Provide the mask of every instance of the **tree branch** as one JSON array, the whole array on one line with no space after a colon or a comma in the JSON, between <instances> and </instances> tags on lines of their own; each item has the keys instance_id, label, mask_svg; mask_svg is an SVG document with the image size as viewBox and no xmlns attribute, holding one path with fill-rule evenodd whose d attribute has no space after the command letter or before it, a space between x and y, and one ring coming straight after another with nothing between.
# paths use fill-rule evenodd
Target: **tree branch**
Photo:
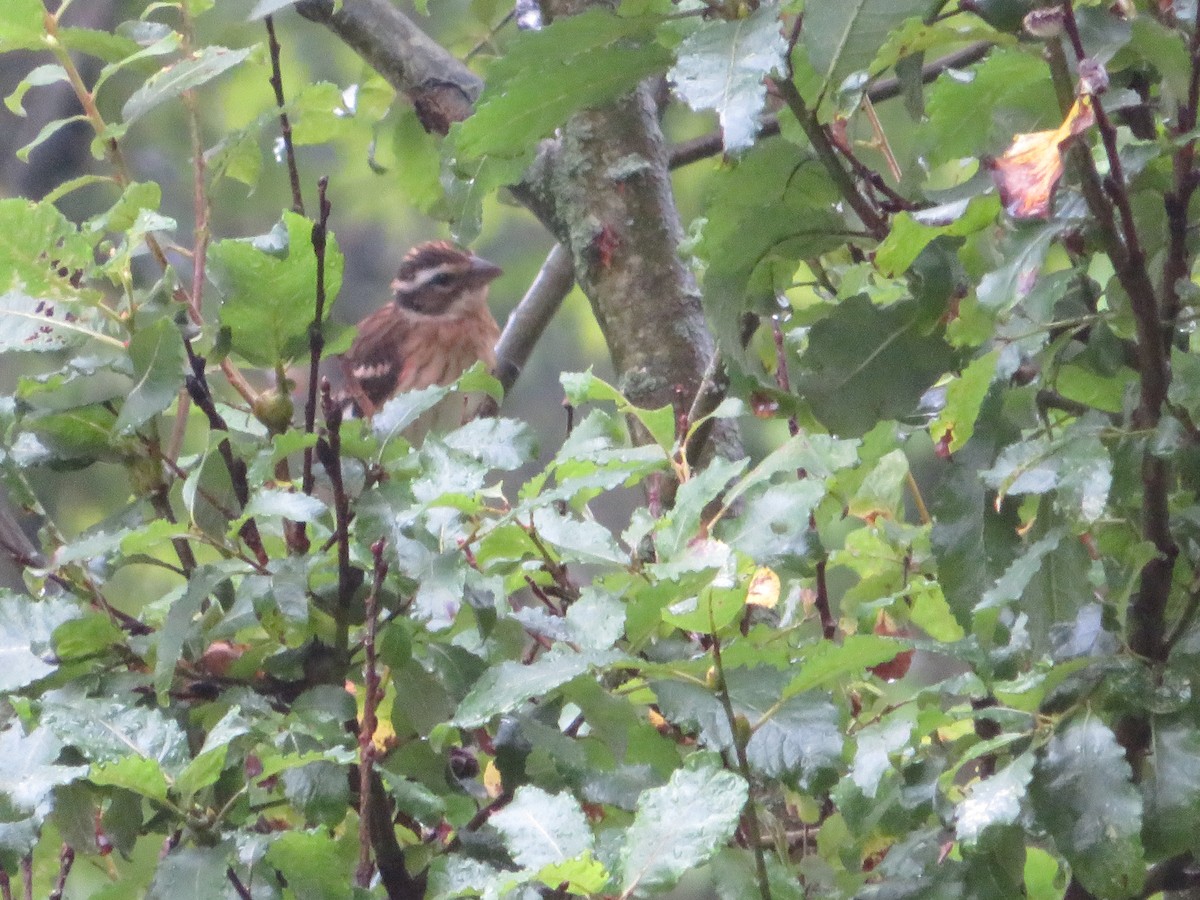
<instances>
[{"instance_id":1,"label":"tree branch","mask_svg":"<svg viewBox=\"0 0 1200 900\"><path fill-rule=\"evenodd\" d=\"M549 253L533 282L522 299L509 315L496 348L497 364L496 375L507 393L515 384L539 339L574 284L574 273L570 252L561 244L557 244Z\"/></svg>"},{"instance_id":2,"label":"tree branch","mask_svg":"<svg viewBox=\"0 0 1200 900\"><path fill-rule=\"evenodd\" d=\"M482 89L482 81L455 57L426 35L388 0L346 0L337 11L332 0L300 0L295 7L302 16L326 26L396 88L410 98L425 130L445 135L451 124L468 117Z\"/></svg>"}]
</instances>

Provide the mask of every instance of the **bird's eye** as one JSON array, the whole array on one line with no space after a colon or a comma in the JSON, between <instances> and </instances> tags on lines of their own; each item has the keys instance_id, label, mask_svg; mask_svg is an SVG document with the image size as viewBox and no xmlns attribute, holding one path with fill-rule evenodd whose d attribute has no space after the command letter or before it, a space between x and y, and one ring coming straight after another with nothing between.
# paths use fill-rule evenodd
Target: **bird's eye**
<instances>
[{"instance_id":1,"label":"bird's eye","mask_svg":"<svg viewBox=\"0 0 1200 900\"><path fill-rule=\"evenodd\" d=\"M440 272L430 278L428 283L435 287L445 287L452 283L453 277L451 273L445 272Z\"/></svg>"}]
</instances>

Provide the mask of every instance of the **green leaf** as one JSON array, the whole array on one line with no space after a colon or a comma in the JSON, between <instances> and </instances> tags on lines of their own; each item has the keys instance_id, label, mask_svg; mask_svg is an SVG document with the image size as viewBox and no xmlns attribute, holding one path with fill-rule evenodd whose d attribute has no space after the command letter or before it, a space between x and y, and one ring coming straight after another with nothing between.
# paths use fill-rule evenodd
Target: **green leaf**
<instances>
[{"instance_id":1,"label":"green leaf","mask_svg":"<svg viewBox=\"0 0 1200 900\"><path fill-rule=\"evenodd\" d=\"M921 327L926 314L915 301L903 301L882 309L875 306L866 296L859 295L840 302L830 315L812 327L794 386L806 398L818 419L833 432L842 435L863 435L881 420L900 418L914 413L922 393L955 364L955 354L939 334L924 334Z\"/></svg>"},{"instance_id":2,"label":"green leaf","mask_svg":"<svg viewBox=\"0 0 1200 900\"><path fill-rule=\"evenodd\" d=\"M1140 892L1146 873L1140 834L1143 810L1140 792L1131 780L1131 771L1124 753L1108 726L1088 714L1056 734L1045 747L1035 768L1031 792L1038 827L1046 829L1072 867L1074 876L1090 893L1103 897L1130 897Z\"/></svg>"},{"instance_id":3,"label":"green leaf","mask_svg":"<svg viewBox=\"0 0 1200 900\"><path fill-rule=\"evenodd\" d=\"M759 142L738 161L714 174L705 208L706 220L698 252L708 263L703 285L703 306L727 363L766 379L759 361L748 354L742 332L746 311L778 313L778 295L791 286L799 260L811 259L844 243L845 222L834 210L839 198L820 164L783 139L769 139ZM770 195L772 203L764 205L759 200Z\"/></svg>"},{"instance_id":4,"label":"green leaf","mask_svg":"<svg viewBox=\"0 0 1200 900\"><path fill-rule=\"evenodd\" d=\"M167 780L162 768L156 760L134 755L129 755L109 762L94 764L87 778L94 784L103 787L116 787L131 791L142 797L160 802L167 802L169 788Z\"/></svg>"},{"instance_id":5,"label":"green leaf","mask_svg":"<svg viewBox=\"0 0 1200 900\"><path fill-rule=\"evenodd\" d=\"M351 867L339 854L339 849L327 830L316 831L289 830L278 836L267 851L266 861L277 868L298 900L349 900L353 895L351 887Z\"/></svg>"},{"instance_id":6,"label":"green leaf","mask_svg":"<svg viewBox=\"0 0 1200 900\"><path fill-rule=\"evenodd\" d=\"M511 856L518 866L528 870L539 870L546 866L571 860L594 848L592 834L582 809L577 800L568 793L551 794L535 786L527 785L518 788L511 802L489 818L489 823L498 829Z\"/></svg>"},{"instance_id":7,"label":"green leaf","mask_svg":"<svg viewBox=\"0 0 1200 900\"><path fill-rule=\"evenodd\" d=\"M135 41L123 34L78 27L60 28L57 35L62 45L73 51L88 54L111 64L121 62L139 51L139 46Z\"/></svg>"},{"instance_id":8,"label":"green leaf","mask_svg":"<svg viewBox=\"0 0 1200 900\"><path fill-rule=\"evenodd\" d=\"M30 851L37 836L37 830L50 810L53 789L86 776L87 767L56 765L64 745L46 728L37 728L26 736L19 725L11 724L0 733L0 757L6 761L0 772L0 796L3 800L4 822L0 829L0 849L22 854Z\"/></svg>"},{"instance_id":9,"label":"green leaf","mask_svg":"<svg viewBox=\"0 0 1200 900\"><path fill-rule=\"evenodd\" d=\"M14 115L25 117L27 113L23 105L23 99L28 90L34 87L44 86L69 80L66 71L59 64L44 64L33 69L5 99L5 105Z\"/></svg>"},{"instance_id":10,"label":"green leaf","mask_svg":"<svg viewBox=\"0 0 1200 900\"><path fill-rule=\"evenodd\" d=\"M476 460L489 469L511 471L529 462L536 453L536 436L528 424L514 419L488 417L474 419L461 427L447 434L442 440L446 445Z\"/></svg>"},{"instance_id":11,"label":"green leaf","mask_svg":"<svg viewBox=\"0 0 1200 900\"><path fill-rule=\"evenodd\" d=\"M1195 830L1192 826L1200 812L1200 736L1189 716L1176 719L1155 721L1153 733L1153 751L1150 757L1152 768L1143 788L1146 799L1145 838L1148 849L1163 857L1190 851L1195 847Z\"/></svg>"},{"instance_id":12,"label":"green leaf","mask_svg":"<svg viewBox=\"0 0 1200 900\"><path fill-rule=\"evenodd\" d=\"M160 861L154 875L154 879L146 895L147 900L215 900L226 895L217 887L227 883L226 872L232 859L233 848L226 843L215 846L186 845L176 847Z\"/></svg>"},{"instance_id":13,"label":"green leaf","mask_svg":"<svg viewBox=\"0 0 1200 900\"><path fill-rule=\"evenodd\" d=\"M282 221L268 234L249 240L225 240L214 244L210 250L214 279L224 295L220 314L221 324L230 329L233 349L253 364L271 368L308 352L308 328L313 319L316 287L316 260L311 241L312 221L292 212L285 212ZM340 290L344 260L332 235L326 251L326 294L331 302ZM327 314L332 304L328 301L325 308Z\"/></svg>"},{"instance_id":14,"label":"green leaf","mask_svg":"<svg viewBox=\"0 0 1200 900\"><path fill-rule=\"evenodd\" d=\"M135 382L122 406L114 428L117 432L134 430L155 415L170 406L183 385L186 357L182 338L173 320L163 317L149 327L140 329L130 341L129 350L134 370Z\"/></svg>"},{"instance_id":15,"label":"green leaf","mask_svg":"<svg viewBox=\"0 0 1200 900\"><path fill-rule=\"evenodd\" d=\"M119 761L134 755L155 761L169 774L179 770L189 759L186 737L178 724L156 709L128 706L123 699L97 699L85 697L76 689L66 688L45 693L42 702L42 723L64 743L74 747L91 762L103 764Z\"/></svg>"},{"instance_id":16,"label":"green leaf","mask_svg":"<svg viewBox=\"0 0 1200 900\"><path fill-rule=\"evenodd\" d=\"M671 54L654 40L651 20L620 17L606 11L594 10L575 16L560 18L544 29L519 32L506 53L490 67L485 90L477 102L474 114L451 132L458 152L465 157L518 156L567 120L571 114L585 107L597 106L634 89L646 76L666 70Z\"/></svg>"},{"instance_id":17,"label":"green leaf","mask_svg":"<svg viewBox=\"0 0 1200 900\"><path fill-rule=\"evenodd\" d=\"M782 68L786 43L780 30L778 8L773 4L765 4L743 19L728 20L717 18L703 23L676 49L676 62L668 74L677 92L693 110L713 109L718 112L725 151L735 153L750 147L759 128L759 117L766 100L765 77Z\"/></svg>"},{"instance_id":18,"label":"green leaf","mask_svg":"<svg viewBox=\"0 0 1200 900\"><path fill-rule=\"evenodd\" d=\"M42 0L9 0L0 6L0 52L22 49L32 50L45 49L44 17L46 13Z\"/></svg>"},{"instance_id":19,"label":"green leaf","mask_svg":"<svg viewBox=\"0 0 1200 900\"><path fill-rule=\"evenodd\" d=\"M801 37L813 67L822 78L825 89L837 90L848 75L868 68L891 33L907 19L924 13L930 5L928 0L843 0L835 3L815 3L805 9Z\"/></svg>"},{"instance_id":20,"label":"green leaf","mask_svg":"<svg viewBox=\"0 0 1200 900\"><path fill-rule=\"evenodd\" d=\"M196 619L207 599L217 585L228 579L229 573L216 566L204 565L193 572L183 593L171 605L161 630L155 659L154 686L160 705L166 706L168 701L168 691L174 678L176 667L186 641L199 631Z\"/></svg>"},{"instance_id":21,"label":"green leaf","mask_svg":"<svg viewBox=\"0 0 1200 900\"><path fill-rule=\"evenodd\" d=\"M972 784L969 793L958 806L956 812L956 830L959 840L968 845L975 845L988 827L1016 824L1021 814L1028 786L1032 778L1034 759L1031 754L1024 754L988 778L980 779Z\"/></svg>"},{"instance_id":22,"label":"green leaf","mask_svg":"<svg viewBox=\"0 0 1200 900\"><path fill-rule=\"evenodd\" d=\"M205 46L200 51L165 68L153 76L134 93L124 105L121 115L126 126L131 124L162 103L180 96L184 91L199 87L245 60L250 55L252 48L232 49L216 46Z\"/></svg>"},{"instance_id":23,"label":"green leaf","mask_svg":"<svg viewBox=\"0 0 1200 900\"><path fill-rule=\"evenodd\" d=\"M63 598L49 598L41 601L4 591L0 596L0 691L9 692L25 687L56 671L55 656L51 641L55 629L67 622L81 617L79 607Z\"/></svg>"},{"instance_id":24,"label":"green leaf","mask_svg":"<svg viewBox=\"0 0 1200 900\"><path fill-rule=\"evenodd\" d=\"M536 696L544 699L550 692L594 668L609 665L622 658L619 653L594 651L579 653L563 649L555 649L526 665L511 661L506 661L487 670L460 703L452 722L460 727L471 728L485 724L491 717L512 711L527 700Z\"/></svg>"},{"instance_id":25,"label":"green leaf","mask_svg":"<svg viewBox=\"0 0 1200 900\"><path fill-rule=\"evenodd\" d=\"M902 211L895 216L888 234L881 243L875 255L875 262L880 271L891 278L905 273L928 244L941 235L965 236L981 230L994 222L1000 211L999 200L994 194L957 200L939 206L914 212Z\"/></svg>"},{"instance_id":26,"label":"green leaf","mask_svg":"<svg viewBox=\"0 0 1200 900\"><path fill-rule=\"evenodd\" d=\"M86 229L92 233L115 232L125 232L131 229L142 210L157 211L161 203L161 188L156 182L134 182L125 187L121 196L109 210L89 220L86 224Z\"/></svg>"},{"instance_id":27,"label":"green leaf","mask_svg":"<svg viewBox=\"0 0 1200 900\"><path fill-rule=\"evenodd\" d=\"M1035 54L1016 52L993 53L969 69L970 77L958 77L956 72L943 74L928 91L927 116L918 138L933 166L962 158L1002 152L1015 134L1053 128L1060 124L1062 116L1055 98L1051 80L1046 78L1044 61Z\"/></svg>"},{"instance_id":28,"label":"green leaf","mask_svg":"<svg viewBox=\"0 0 1200 900\"><path fill-rule=\"evenodd\" d=\"M1105 512L1112 483L1113 462L1110 455L1100 438L1100 424L1084 420L1051 439L1036 438L1007 446L990 469L982 473L983 482L996 490L1002 498L1006 494L1042 494L1056 489L1055 505L1062 512L1090 524L1098 520Z\"/></svg>"},{"instance_id":29,"label":"green leaf","mask_svg":"<svg viewBox=\"0 0 1200 900\"><path fill-rule=\"evenodd\" d=\"M854 758L849 774L850 781L858 788L867 799L875 799L884 776L895 767L891 756L909 745L913 730L913 723L906 717L910 711L903 711L867 725L858 732Z\"/></svg>"},{"instance_id":30,"label":"green leaf","mask_svg":"<svg viewBox=\"0 0 1200 900\"><path fill-rule=\"evenodd\" d=\"M636 417L651 435L660 448L667 451L675 444L675 419L673 411L669 405L653 410L637 407L630 403L618 389L597 377L590 370L582 373L564 372L559 376L568 400L573 404L580 405L586 402L614 402L619 412Z\"/></svg>"},{"instance_id":31,"label":"green leaf","mask_svg":"<svg viewBox=\"0 0 1200 900\"><path fill-rule=\"evenodd\" d=\"M785 698L836 682L842 682L849 678L861 677L866 668L893 660L898 653L910 648L905 643L894 638L868 634L850 635L839 645L825 640L806 648L800 658L800 669L781 694Z\"/></svg>"},{"instance_id":32,"label":"green leaf","mask_svg":"<svg viewBox=\"0 0 1200 900\"><path fill-rule=\"evenodd\" d=\"M313 522L327 511L327 507L320 499L296 491L262 488L252 496L242 519L253 516L286 518L298 522ZM240 526L235 522L231 529L235 531Z\"/></svg>"},{"instance_id":33,"label":"green leaf","mask_svg":"<svg viewBox=\"0 0 1200 900\"><path fill-rule=\"evenodd\" d=\"M623 566L628 563L629 554L621 549L607 528L592 519L578 519L561 514L552 506L535 509L531 522L541 538L561 555L564 560L586 563L611 563Z\"/></svg>"},{"instance_id":34,"label":"green leaf","mask_svg":"<svg viewBox=\"0 0 1200 900\"><path fill-rule=\"evenodd\" d=\"M947 386L945 404L937 418L930 426L930 434L935 443L942 442L948 434L950 439L946 444L949 453L954 453L961 449L974 433L975 424L981 407L993 380L1000 357L1000 350L994 350L974 360Z\"/></svg>"},{"instance_id":35,"label":"green leaf","mask_svg":"<svg viewBox=\"0 0 1200 900\"><path fill-rule=\"evenodd\" d=\"M691 755L665 786L645 791L639 800L634 820L625 833L621 852L622 894L628 896L667 889L675 885L684 874L707 861L732 837L748 797L748 787L741 777L724 769L718 756L708 753Z\"/></svg>"},{"instance_id":36,"label":"green leaf","mask_svg":"<svg viewBox=\"0 0 1200 900\"><path fill-rule=\"evenodd\" d=\"M0 200L0 272L4 273L0 287L6 291L17 291L36 300L58 301L76 297L78 292L70 281L73 271L88 269L93 263L91 246L79 233L77 228L54 205L13 198Z\"/></svg>"}]
</instances>

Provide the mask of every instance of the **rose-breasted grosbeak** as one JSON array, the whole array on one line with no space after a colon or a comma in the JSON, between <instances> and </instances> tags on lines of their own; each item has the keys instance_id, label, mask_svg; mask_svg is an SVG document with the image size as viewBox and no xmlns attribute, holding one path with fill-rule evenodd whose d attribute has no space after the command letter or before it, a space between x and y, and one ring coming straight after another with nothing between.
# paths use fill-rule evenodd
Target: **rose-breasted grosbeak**
<instances>
[{"instance_id":1,"label":"rose-breasted grosbeak","mask_svg":"<svg viewBox=\"0 0 1200 900\"><path fill-rule=\"evenodd\" d=\"M489 309L487 298L490 283L503 272L499 267L448 242L432 241L415 246L404 258L391 285L394 292L393 300L361 321L352 347L335 362L336 398L362 416L372 417L389 398L400 392L451 383L478 360L493 369L499 328ZM432 415L422 416L420 435L432 427L456 427L472 416L480 399L453 395L442 401Z\"/></svg>"}]
</instances>

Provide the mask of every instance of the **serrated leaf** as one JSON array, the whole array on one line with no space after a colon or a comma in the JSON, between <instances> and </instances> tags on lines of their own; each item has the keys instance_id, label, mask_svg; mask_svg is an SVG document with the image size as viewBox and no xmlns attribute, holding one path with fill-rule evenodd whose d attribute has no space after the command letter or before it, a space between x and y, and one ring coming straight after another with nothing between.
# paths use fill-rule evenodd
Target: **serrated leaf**
<instances>
[{"instance_id":1,"label":"serrated leaf","mask_svg":"<svg viewBox=\"0 0 1200 900\"><path fill-rule=\"evenodd\" d=\"M881 420L900 418L911 414L916 408L920 397L943 373L955 365L955 353L938 333L924 334L921 326L926 314L916 301L902 301L881 310L865 296L859 295L839 303L832 313L812 327L808 337L808 346L801 358L801 370L793 375L793 385L810 405L817 418L835 434L857 436L865 433Z\"/></svg>"},{"instance_id":2,"label":"serrated leaf","mask_svg":"<svg viewBox=\"0 0 1200 900\"><path fill-rule=\"evenodd\" d=\"M76 297L78 292L71 282L72 271L88 269L93 263L91 245L79 233L77 228L53 205L12 198L0 200L0 291L16 291L40 299L57 301Z\"/></svg>"},{"instance_id":3,"label":"serrated leaf","mask_svg":"<svg viewBox=\"0 0 1200 900\"><path fill-rule=\"evenodd\" d=\"M453 722L460 727L477 727L486 723L492 716L510 712L532 697L543 697L564 684L592 669L608 665L622 658L620 653L593 651L581 653L556 648L527 665L511 661L506 661L487 670L466 695L457 709Z\"/></svg>"},{"instance_id":4,"label":"serrated leaf","mask_svg":"<svg viewBox=\"0 0 1200 900\"><path fill-rule=\"evenodd\" d=\"M778 8L773 4L765 4L743 19L715 19L705 22L677 48L675 64L668 73L676 91L693 110L713 109L718 113L726 152L737 152L751 146L759 128L759 116L765 104L766 90L765 78L782 67L786 43L781 32Z\"/></svg>"},{"instance_id":5,"label":"serrated leaf","mask_svg":"<svg viewBox=\"0 0 1200 900\"><path fill-rule=\"evenodd\" d=\"M579 15L557 19L545 29L518 33L505 55L491 66L486 87L477 103L475 113L452 131L452 139L462 157L518 156L580 109L601 104L631 90L648 75L666 70L671 54L654 40L652 21L619 17L608 11L592 10Z\"/></svg>"},{"instance_id":6,"label":"serrated leaf","mask_svg":"<svg viewBox=\"0 0 1200 900\"><path fill-rule=\"evenodd\" d=\"M958 806L956 812L956 830L959 840L969 845L976 844L987 827L1009 825L1016 823L1023 809L1027 788L1031 779L1034 760L1032 755L1024 754L989 777L974 782L968 794Z\"/></svg>"},{"instance_id":7,"label":"serrated leaf","mask_svg":"<svg viewBox=\"0 0 1200 900\"><path fill-rule=\"evenodd\" d=\"M44 24L45 8L40 0L9 0L0 6L0 51L4 52L20 49L34 50L43 48L45 39Z\"/></svg>"},{"instance_id":8,"label":"serrated leaf","mask_svg":"<svg viewBox=\"0 0 1200 900\"><path fill-rule=\"evenodd\" d=\"M46 728L37 728L26 736L19 725L11 724L0 735L0 757L6 761L0 769L0 796L4 802L4 823L0 830L0 849L22 854L30 851L37 836L37 829L50 811L53 788L75 781L87 774L87 766L55 765L64 745Z\"/></svg>"},{"instance_id":9,"label":"serrated leaf","mask_svg":"<svg viewBox=\"0 0 1200 900\"><path fill-rule=\"evenodd\" d=\"M268 234L249 240L227 240L216 243L209 250L214 278L224 295L220 315L221 323L230 329L233 349L253 364L271 367L305 353L308 348L308 328L313 319L316 285L316 260L311 241L312 221L294 213L285 211L282 221ZM344 261L334 238L330 236L326 252L325 274L327 302L325 309L327 315L340 288Z\"/></svg>"},{"instance_id":10,"label":"serrated leaf","mask_svg":"<svg viewBox=\"0 0 1200 900\"><path fill-rule=\"evenodd\" d=\"M16 595L5 591L0 596L0 691L14 691L45 677L57 669L54 650L51 641L54 631L61 625L80 616L80 609L63 598L50 598L39 601L30 597Z\"/></svg>"},{"instance_id":11,"label":"serrated leaf","mask_svg":"<svg viewBox=\"0 0 1200 900\"><path fill-rule=\"evenodd\" d=\"M216 887L227 882L227 871L232 858L233 849L230 845L204 846L195 843L176 847L159 862L152 882L146 895L146 900L215 900L223 894Z\"/></svg>"},{"instance_id":12,"label":"serrated leaf","mask_svg":"<svg viewBox=\"0 0 1200 900\"><path fill-rule=\"evenodd\" d=\"M43 698L42 721L62 742L76 748L89 761L101 764L118 761L134 755L154 760L169 774L186 764L189 758L186 737L178 724L158 710L125 705L124 701L88 698L73 688L48 692Z\"/></svg>"},{"instance_id":13,"label":"serrated leaf","mask_svg":"<svg viewBox=\"0 0 1200 900\"><path fill-rule=\"evenodd\" d=\"M488 417L475 419L447 434L442 440L446 445L475 459L489 469L504 470L513 470L530 461L536 451L536 437L528 424L514 419Z\"/></svg>"},{"instance_id":14,"label":"serrated leaf","mask_svg":"<svg viewBox=\"0 0 1200 900\"><path fill-rule=\"evenodd\" d=\"M607 528L592 519L579 519L561 514L553 507L542 507L535 510L531 522L541 538L566 560L587 563L612 563L622 566L628 562L629 554L621 549Z\"/></svg>"},{"instance_id":15,"label":"serrated leaf","mask_svg":"<svg viewBox=\"0 0 1200 900\"><path fill-rule=\"evenodd\" d=\"M89 782L101 787L116 787L131 791L139 796L155 801L164 802L168 800L169 785L161 766L155 759L132 755L94 765L88 775Z\"/></svg>"},{"instance_id":16,"label":"serrated leaf","mask_svg":"<svg viewBox=\"0 0 1200 900\"><path fill-rule=\"evenodd\" d=\"M489 818L489 823L498 829L513 860L522 868L536 871L546 866L567 861L591 850L593 845L592 834L579 802L568 793L551 794L535 786L526 785L517 789L511 802Z\"/></svg>"},{"instance_id":17,"label":"serrated leaf","mask_svg":"<svg viewBox=\"0 0 1200 900\"><path fill-rule=\"evenodd\" d=\"M129 351L134 370L134 384L122 406L114 428L118 432L136 429L154 415L166 409L174 400L183 384L186 359L182 336L172 320L164 317L148 327L140 329L130 341Z\"/></svg>"},{"instance_id":18,"label":"serrated leaf","mask_svg":"<svg viewBox=\"0 0 1200 900\"><path fill-rule=\"evenodd\" d=\"M1131 780L1131 771L1123 751L1109 727L1092 716L1086 716L1063 729L1048 742L1035 767L1031 791L1037 824L1052 836L1059 851L1070 861L1074 876L1092 894L1104 897L1130 897L1141 891L1146 869L1140 837L1143 811L1141 795Z\"/></svg>"},{"instance_id":19,"label":"serrated leaf","mask_svg":"<svg viewBox=\"0 0 1200 900\"><path fill-rule=\"evenodd\" d=\"M993 194L957 200L935 207L910 213L906 211L898 213L892 221L891 228L875 253L875 263L879 270L891 278L906 272L924 248L941 235L964 236L981 230L994 222L1000 210L998 200Z\"/></svg>"},{"instance_id":20,"label":"serrated leaf","mask_svg":"<svg viewBox=\"0 0 1200 900\"><path fill-rule=\"evenodd\" d=\"M266 861L277 868L298 900L349 900L353 895L351 887L352 880L350 868L340 853L338 846L328 831L323 829L318 831L291 830L280 834L267 851Z\"/></svg>"},{"instance_id":21,"label":"serrated leaf","mask_svg":"<svg viewBox=\"0 0 1200 900\"><path fill-rule=\"evenodd\" d=\"M698 254L708 262L703 285L703 306L727 364L767 379L759 360L747 353L743 333L745 312L778 311L777 295L790 286L799 261L817 256L844 243L845 221L836 213L837 195L815 158L798 152L795 145L781 139L762 140L732 165L716 172L710 180L710 194L705 207L706 221ZM772 202L764 206L759 199L771 195Z\"/></svg>"},{"instance_id":22,"label":"serrated leaf","mask_svg":"<svg viewBox=\"0 0 1200 900\"><path fill-rule=\"evenodd\" d=\"M800 669L788 684L781 696L788 697L852 677L860 677L866 668L890 661L899 653L909 648L907 644L894 638L867 634L850 635L839 645L826 640L807 648L801 656Z\"/></svg>"},{"instance_id":23,"label":"serrated leaf","mask_svg":"<svg viewBox=\"0 0 1200 900\"><path fill-rule=\"evenodd\" d=\"M250 55L252 48L232 49L216 46L205 46L200 51L165 68L153 76L129 98L122 110L122 118L125 125L131 124L160 104L180 96L183 92L200 86L239 64Z\"/></svg>"},{"instance_id":24,"label":"serrated leaf","mask_svg":"<svg viewBox=\"0 0 1200 900\"><path fill-rule=\"evenodd\" d=\"M690 757L665 786L645 791L639 800L634 820L625 833L621 855L623 896L639 895L672 887L687 872L704 863L723 847L733 834L748 796L748 787L741 777L724 769L715 754L699 753Z\"/></svg>"},{"instance_id":25,"label":"serrated leaf","mask_svg":"<svg viewBox=\"0 0 1200 900\"><path fill-rule=\"evenodd\" d=\"M906 19L923 14L929 6L928 0L842 0L835 3L815 3L805 9L801 38L813 67L823 80L826 89L836 90L850 73L867 69L891 33Z\"/></svg>"}]
</instances>

